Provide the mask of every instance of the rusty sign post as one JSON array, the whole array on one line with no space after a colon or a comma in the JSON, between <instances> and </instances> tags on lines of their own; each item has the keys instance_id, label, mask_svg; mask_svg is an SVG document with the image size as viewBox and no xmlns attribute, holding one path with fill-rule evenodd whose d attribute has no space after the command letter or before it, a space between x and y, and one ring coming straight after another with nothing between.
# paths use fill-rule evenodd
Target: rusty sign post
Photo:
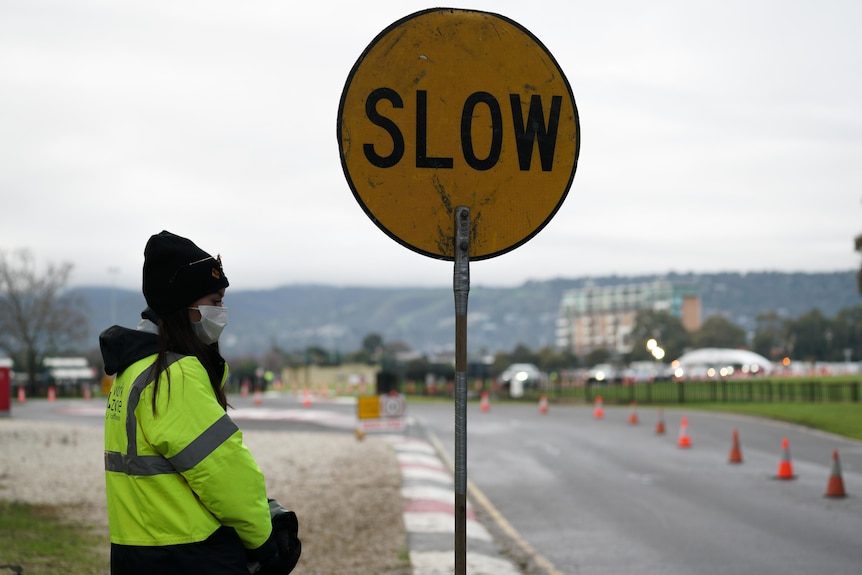
<instances>
[{"instance_id":1,"label":"rusty sign post","mask_svg":"<svg viewBox=\"0 0 862 575\"><path fill-rule=\"evenodd\" d=\"M370 219L386 234L409 249L429 257L454 262L454 289L456 320L455 444L456 575L466 574L467 406L467 312L470 261L492 258L511 251L535 236L554 216L564 201L575 175L580 147L579 119L571 87L553 56L533 34L517 23L501 15L471 10L436 8L410 14L387 27L367 46L349 73L339 103L337 132L342 168L353 195Z\"/></svg>"},{"instance_id":2,"label":"rusty sign post","mask_svg":"<svg viewBox=\"0 0 862 575\"><path fill-rule=\"evenodd\" d=\"M466 519L467 497L467 342L467 319L468 299L470 283L469 270L470 236L470 207L460 206L455 209L455 257L453 287L455 303L455 465L454 475L455 507L455 573L459 575L466 572Z\"/></svg>"}]
</instances>

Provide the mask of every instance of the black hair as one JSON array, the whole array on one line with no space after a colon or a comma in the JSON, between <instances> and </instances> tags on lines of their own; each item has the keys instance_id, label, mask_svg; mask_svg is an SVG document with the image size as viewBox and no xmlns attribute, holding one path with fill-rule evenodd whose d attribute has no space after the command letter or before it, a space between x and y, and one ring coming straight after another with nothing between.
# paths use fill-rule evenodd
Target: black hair
<instances>
[{"instance_id":1,"label":"black hair","mask_svg":"<svg viewBox=\"0 0 862 575\"><path fill-rule=\"evenodd\" d=\"M159 316L158 325L158 348L157 357L152 367L153 387L153 395L152 404L154 415L156 411L156 395L158 391L159 378L162 373L166 373L168 386L170 386L170 372L168 368L168 353L174 353L196 357L207 372L214 394L220 406L226 410L229 405L222 384L226 363L219 351L218 342L211 344L204 344L195 334L191 326L191 322L187 308L183 307L175 311Z\"/></svg>"}]
</instances>

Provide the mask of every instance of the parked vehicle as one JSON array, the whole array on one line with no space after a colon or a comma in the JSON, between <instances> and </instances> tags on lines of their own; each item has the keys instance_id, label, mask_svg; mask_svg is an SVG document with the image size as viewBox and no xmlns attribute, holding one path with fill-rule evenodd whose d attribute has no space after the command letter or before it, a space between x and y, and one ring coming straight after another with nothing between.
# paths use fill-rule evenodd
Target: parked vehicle
<instances>
[{"instance_id":1,"label":"parked vehicle","mask_svg":"<svg viewBox=\"0 0 862 575\"><path fill-rule=\"evenodd\" d=\"M620 384L623 379L623 373L616 367L608 363L602 363L594 366L587 372L587 385L609 385Z\"/></svg>"},{"instance_id":2,"label":"parked vehicle","mask_svg":"<svg viewBox=\"0 0 862 575\"><path fill-rule=\"evenodd\" d=\"M508 389L510 397L517 398L522 397L526 389L537 389L543 386L545 382L545 375L535 365L527 363L519 363L511 365L504 370L500 378L503 387Z\"/></svg>"},{"instance_id":3,"label":"parked vehicle","mask_svg":"<svg viewBox=\"0 0 862 575\"><path fill-rule=\"evenodd\" d=\"M625 371L624 380L630 383L642 383L647 382L670 381L673 379L673 370L669 365L656 361L636 361L631 363Z\"/></svg>"}]
</instances>

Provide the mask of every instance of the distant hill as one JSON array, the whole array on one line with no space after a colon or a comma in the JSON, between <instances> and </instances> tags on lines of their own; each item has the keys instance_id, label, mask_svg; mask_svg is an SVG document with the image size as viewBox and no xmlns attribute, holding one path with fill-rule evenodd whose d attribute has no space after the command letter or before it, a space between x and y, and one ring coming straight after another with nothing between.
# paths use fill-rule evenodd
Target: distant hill
<instances>
[{"instance_id":1,"label":"distant hill","mask_svg":"<svg viewBox=\"0 0 862 575\"><path fill-rule=\"evenodd\" d=\"M359 350L363 338L370 333L380 333L386 342L403 341L415 350L430 353L454 348L454 298L452 288L408 288L338 287L323 285L291 285L269 290L228 292L229 324L223 343L226 356L258 355L274 345L287 350L300 350L312 345L343 352ZM701 296L703 316L721 315L747 330L753 329L757 314L773 311L791 319L817 308L829 319L843 309L862 305L857 288L855 270L829 273L759 273L669 274L658 276L619 276L533 281L511 288L471 286L468 310L468 345L470 353L509 351L521 343L533 349L554 345L554 331L562 292L583 286L589 281L598 286L645 282L663 278L696 286ZM86 287L77 289L90 304L93 348L97 346L97 334L114 321L133 328L145 303L139 291L113 290L109 287Z\"/></svg>"}]
</instances>

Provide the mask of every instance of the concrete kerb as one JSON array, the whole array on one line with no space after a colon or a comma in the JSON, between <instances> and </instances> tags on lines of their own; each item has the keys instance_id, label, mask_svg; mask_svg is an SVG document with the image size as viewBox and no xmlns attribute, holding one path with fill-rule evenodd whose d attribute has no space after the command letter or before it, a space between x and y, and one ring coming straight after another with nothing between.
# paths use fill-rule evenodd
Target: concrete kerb
<instances>
[{"instance_id":1,"label":"concrete kerb","mask_svg":"<svg viewBox=\"0 0 862 575\"><path fill-rule=\"evenodd\" d=\"M469 478L467 484L469 497L477 503L487 516L489 526L494 528L496 536L505 540L516 548L516 551L506 551L517 558L519 564L525 565L524 573L541 573L545 575L564 575L552 563L543 556L524 539L496 508L484 494ZM434 446L440 457L450 470L454 469L452 462L448 459L444 448L435 435L431 432L427 432L430 441Z\"/></svg>"},{"instance_id":2,"label":"concrete kerb","mask_svg":"<svg viewBox=\"0 0 862 575\"><path fill-rule=\"evenodd\" d=\"M402 484L403 516L408 538L409 555L414 575L447 575L454 572L455 555L454 549L455 513L453 475L450 467L445 464L440 450L429 441L405 436L387 435L386 439L394 448L402 474ZM478 520L472 505L468 500L466 528L468 547L466 558L467 574L472 575L518 575L522 573L511 560L503 556L490 533Z\"/></svg>"}]
</instances>

